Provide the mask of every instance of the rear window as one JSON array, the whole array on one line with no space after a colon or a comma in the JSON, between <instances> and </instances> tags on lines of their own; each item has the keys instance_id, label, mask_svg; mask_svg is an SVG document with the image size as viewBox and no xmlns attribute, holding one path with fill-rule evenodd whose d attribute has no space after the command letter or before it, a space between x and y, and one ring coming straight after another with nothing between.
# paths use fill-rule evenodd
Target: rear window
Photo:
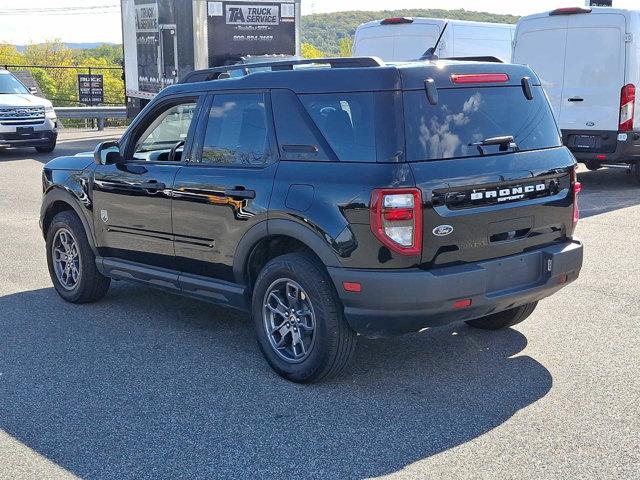
<instances>
[{"instance_id":1,"label":"rear window","mask_svg":"<svg viewBox=\"0 0 640 480\"><path fill-rule=\"evenodd\" d=\"M480 156L499 153L504 146L494 145L478 146L478 142L491 138L513 135L515 144L509 147L506 151L514 151L515 147L522 151L542 149L561 146L560 135L547 100L541 87L532 87L533 99L527 100L520 86L507 87L483 87L444 89L438 91L439 96L437 105L430 105L424 90L404 92L404 104L407 157L408 161L415 161Z\"/></svg>"},{"instance_id":2,"label":"rear window","mask_svg":"<svg viewBox=\"0 0 640 480\"><path fill-rule=\"evenodd\" d=\"M395 162L403 160L403 139L400 92L354 92L348 93L312 94L298 95L301 101L314 123L325 138L339 160L344 161L369 162Z\"/></svg>"}]
</instances>

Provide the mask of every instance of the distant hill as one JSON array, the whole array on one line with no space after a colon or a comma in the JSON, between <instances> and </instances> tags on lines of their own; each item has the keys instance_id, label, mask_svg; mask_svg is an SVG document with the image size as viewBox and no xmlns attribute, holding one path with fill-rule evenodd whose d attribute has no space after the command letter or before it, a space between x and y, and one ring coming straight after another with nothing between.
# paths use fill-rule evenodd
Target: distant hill
<instances>
[{"instance_id":1,"label":"distant hill","mask_svg":"<svg viewBox=\"0 0 640 480\"><path fill-rule=\"evenodd\" d=\"M331 54L338 54L338 43L341 38L348 36L353 36L358 25L369 21L397 16L441 18L498 23L506 23L515 24L519 17L511 15L506 15L469 11L463 9L455 10L427 9L409 9L405 10L365 11L351 11L308 15L302 16L302 41L313 45L322 51Z\"/></svg>"},{"instance_id":2,"label":"distant hill","mask_svg":"<svg viewBox=\"0 0 640 480\"><path fill-rule=\"evenodd\" d=\"M102 42L89 42L87 43L63 43L68 48L78 50L83 50L92 49L98 47L102 45L117 45L116 43ZM27 45L15 45L18 52L23 53Z\"/></svg>"}]
</instances>

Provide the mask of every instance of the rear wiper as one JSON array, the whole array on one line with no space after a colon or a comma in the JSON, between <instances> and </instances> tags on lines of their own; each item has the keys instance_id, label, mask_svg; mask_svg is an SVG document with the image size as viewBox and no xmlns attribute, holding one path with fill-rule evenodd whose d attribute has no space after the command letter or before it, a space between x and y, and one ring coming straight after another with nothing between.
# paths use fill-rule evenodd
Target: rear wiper
<instances>
[{"instance_id":1,"label":"rear wiper","mask_svg":"<svg viewBox=\"0 0 640 480\"><path fill-rule=\"evenodd\" d=\"M476 146L480 154L484 156L484 151L483 147L493 145L498 145L501 152L507 151L510 148L517 152L519 148L517 144L514 140L514 136L498 136L485 139L479 142L468 143L468 146Z\"/></svg>"}]
</instances>

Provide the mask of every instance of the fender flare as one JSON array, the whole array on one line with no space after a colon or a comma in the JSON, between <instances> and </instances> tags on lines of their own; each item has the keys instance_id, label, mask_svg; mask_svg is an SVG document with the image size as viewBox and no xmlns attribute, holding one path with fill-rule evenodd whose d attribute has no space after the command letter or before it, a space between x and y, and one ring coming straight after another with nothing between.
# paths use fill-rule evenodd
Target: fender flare
<instances>
[{"instance_id":1,"label":"fender flare","mask_svg":"<svg viewBox=\"0 0 640 480\"><path fill-rule=\"evenodd\" d=\"M247 283L245 268L253 250L260 241L269 236L282 235L293 238L301 242L317 255L327 267L341 267L338 255L324 239L316 232L310 228L294 221L285 219L273 219L260 222L247 231L238 244L234 257L233 268L234 277L237 283L243 285Z\"/></svg>"},{"instance_id":2,"label":"fender flare","mask_svg":"<svg viewBox=\"0 0 640 480\"><path fill-rule=\"evenodd\" d=\"M90 246L94 253L94 254L98 255L93 229L90 225L89 221L85 212L79 204L79 199L67 190L61 187L54 187L45 194L42 201L40 216L40 225L43 236L46 241L46 233L44 229L44 219L50 207L56 202L63 202L69 205L73 211L77 214L81 221L85 230L86 236Z\"/></svg>"}]
</instances>

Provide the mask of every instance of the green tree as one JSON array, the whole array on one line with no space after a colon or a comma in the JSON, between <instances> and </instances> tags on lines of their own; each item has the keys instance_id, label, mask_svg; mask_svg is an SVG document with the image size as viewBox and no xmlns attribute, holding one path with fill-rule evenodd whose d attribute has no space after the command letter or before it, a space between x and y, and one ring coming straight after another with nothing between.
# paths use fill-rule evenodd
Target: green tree
<instances>
[{"instance_id":1,"label":"green tree","mask_svg":"<svg viewBox=\"0 0 640 480\"><path fill-rule=\"evenodd\" d=\"M46 70L39 68L30 69L32 75L38 84L45 98L51 99L54 102L57 98L58 94L58 90L55 82L47 72Z\"/></svg>"},{"instance_id":2,"label":"green tree","mask_svg":"<svg viewBox=\"0 0 640 480\"><path fill-rule=\"evenodd\" d=\"M342 57L351 57L353 49L353 40L351 36L346 36L339 40L338 49L339 47L339 55Z\"/></svg>"},{"instance_id":3,"label":"green tree","mask_svg":"<svg viewBox=\"0 0 640 480\"><path fill-rule=\"evenodd\" d=\"M317 48L313 45L309 43L302 43L301 48L301 53L304 58L322 58L327 56L326 54Z\"/></svg>"},{"instance_id":4,"label":"green tree","mask_svg":"<svg viewBox=\"0 0 640 480\"><path fill-rule=\"evenodd\" d=\"M14 45L6 44L0 44L0 65L12 65L23 64L25 61L22 55L17 50Z\"/></svg>"}]
</instances>

